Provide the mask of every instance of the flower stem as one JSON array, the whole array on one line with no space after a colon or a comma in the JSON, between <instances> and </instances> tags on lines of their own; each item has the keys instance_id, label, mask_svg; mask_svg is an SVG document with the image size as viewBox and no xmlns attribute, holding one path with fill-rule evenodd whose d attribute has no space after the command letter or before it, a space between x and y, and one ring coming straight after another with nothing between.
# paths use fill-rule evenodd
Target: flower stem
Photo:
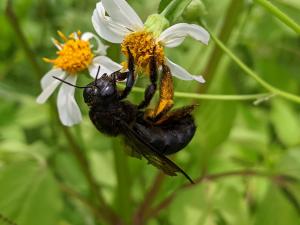
<instances>
[{"instance_id":1,"label":"flower stem","mask_svg":"<svg viewBox=\"0 0 300 225\"><path fill-rule=\"evenodd\" d=\"M269 1L267 0L254 0L256 3L260 5L266 9L275 16L289 27L295 31L296 33L300 34L300 25L295 22L294 20L284 13Z\"/></svg>"},{"instance_id":2,"label":"flower stem","mask_svg":"<svg viewBox=\"0 0 300 225\"><path fill-rule=\"evenodd\" d=\"M165 18L169 20L170 24L171 23L175 22L178 17L180 17L183 12L187 6L191 3L192 0L172 0L165 8L160 14L160 15L165 17Z\"/></svg>"},{"instance_id":3,"label":"flower stem","mask_svg":"<svg viewBox=\"0 0 300 225\"><path fill-rule=\"evenodd\" d=\"M115 169L117 177L117 186L116 191L115 202L117 209L118 212L124 221L128 224L130 219L131 211L132 207L131 190L131 178L130 171L128 163L128 156L125 154L124 149L124 143L119 139L115 138L112 142L113 144L113 148Z\"/></svg>"},{"instance_id":4,"label":"flower stem","mask_svg":"<svg viewBox=\"0 0 300 225\"><path fill-rule=\"evenodd\" d=\"M147 215L146 219L148 219L152 218L156 216L163 210L167 208L173 201L178 193L179 192L186 189L194 187L205 182L209 182L218 180L229 177L259 177L266 178L275 183L276 185L277 180L282 180L287 182L291 180L290 179L289 177L283 174L271 174L266 172L253 170L243 170L239 171L232 171L220 173L212 174L201 176L197 179L195 180L195 184L186 184L179 187L168 196L160 203L155 206Z\"/></svg>"},{"instance_id":5,"label":"flower stem","mask_svg":"<svg viewBox=\"0 0 300 225\"><path fill-rule=\"evenodd\" d=\"M61 124L61 127L70 145L70 150L73 154L78 162L80 167L86 178L91 190L91 192L96 201L95 205L99 205L99 209L103 214L105 219L112 224L117 224L115 223L121 224L121 222L117 215L114 212L107 204L103 196L100 191L100 188L93 176L92 172L90 168L88 160L86 156L82 151L82 150L78 144L75 140L72 134L69 129Z\"/></svg>"},{"instance_id":6,"label":"flower stem","mask_svg":"<svg viewBox=\"0 0 300 225\"><path fill-rule=\"evenodd\" d=\"M18 38L21 45L27 58L32 66L38 78L41 78L42 72L42 71L35 57L35 53L34 52L30 47L28 42L22 30L18 19L13 9L12 4L12 0L8 0L7 3L5 12L6 14L6 16L11 25L13 29L16 34L17 39Z\"/></svg>"},{"instance_id":7,"label":"flower stem","mask_svg":"<svg viewBox=\"0 0 300 225\"><path fill-rule=\"evenodd\" d=\"M161 15L165 17L167 17L167 15L171 13L174 9L180 0L172 0L160 14Z\"/></svg>"},{"instance_id":8,"label":"flower stem","mask_svg":"<svg viewBox=\"0 0 300 225\"><path fill-rule=\"evenodd\" d=\"M300 103L300 97L296 95L283 91L271 85L261 78L258 74L253 71L245 64L229 49L212 33L210 31L211 37L215 42L231 59L247 74L255 80L263 87L270 92L274 94L290 100L295 102Z\"/></svg>"},{"instance_id":9,"label":"flower stem","mask_svg":"<svg viewBox=\"0 0 300 225\"><path fill-rule=\"evenodd\" d=\"M144 216L148 213L148 211L152 206L159 192L161 187L164 182L165 175L161 172L159 171L154 179L153 183L152 184L149 188L149 189L145 194L144 199L140 204L140 205L137 209L133 217L133 223L134 225L138 225L147 224L147 220L146 222Z\"/></svg>"},{"instance_id":10,"label":"flower stem","mask_svg":"<svg viewBox=\"0 0 300 225\"><path fill-rule=\"evenodd\" d=\"M233 95L205 94L201 94L182 92L175 92L174 95L175 97L180 98L189 98L203 100L208 100L227 101L250 101L255 100L253 101L264 99L271 97L275 94L269 93L252 94L246 95ZM144 93L145 89L143 88L138 87L134 87L132 90L133 92L140 93ZM125 87L124 85L120 85L120 87Z\"/></svg>"},{"instance_id":11,"label":"flower stem","mask_svg":"<svg viewBox=\"0 0 300 225\"><path fill-rule=\"evenodd\" d=\"M239 23L239 18L241 14L243 11L243 5L244 5L243 1L238 1L232 0L227 8L226 14L224 19L218 36L221 41L226 44L229 40L231 35L235 28L237 23ZM223 51L215 45L214 45L207 64L205 68L203 73L207 82L208 85L199 85L198 88L197 92L201 93L205 93L209 86L210 82L218 69L222 58L223 58ZM191 65L196 65L199 58L201 58L202 51L200 51L199 56L195 57L195 62Z\"/></svg>"}]
</instances>

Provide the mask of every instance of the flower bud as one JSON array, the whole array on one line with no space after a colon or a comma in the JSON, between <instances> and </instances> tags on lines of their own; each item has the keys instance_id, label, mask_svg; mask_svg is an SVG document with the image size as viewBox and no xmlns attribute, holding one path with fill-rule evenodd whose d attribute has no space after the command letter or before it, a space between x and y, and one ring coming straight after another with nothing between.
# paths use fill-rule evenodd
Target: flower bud
<instances>
[{"instance_id":1,"label":"flower bud","mask_svg":"<svg viewBox=\"0 0 300 225\"><path fill-rule=\"evenodd\" d=\"M147 19L144 25L147 31L153 33L154 36L157 37L162 33L162 31L168 27L169 27L169 22L164 16L157 14L151 14Z\"/></svg>"},{"instance_id":2,"label":"flower bud","mask_svg":"<svg viewBox=\"0 0 300 225\"><path fill-rule=\"evenodd\" d=\"M207 11L205 6L201 0L192 0L192 1L187 7L184 11L182 15L183 19L184 19L189 22L199 21L199 19L203 16L207 14Z\"/></svg>"}]
</instances>

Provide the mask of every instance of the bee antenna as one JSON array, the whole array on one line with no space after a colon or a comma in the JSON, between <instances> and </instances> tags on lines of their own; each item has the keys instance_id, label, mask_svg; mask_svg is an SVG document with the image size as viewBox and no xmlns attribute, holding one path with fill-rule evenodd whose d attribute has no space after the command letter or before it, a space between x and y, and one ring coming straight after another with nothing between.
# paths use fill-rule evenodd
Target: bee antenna
<instances>
[{"instance_id":1,"label":"bee antenna","mask_svg":"<svg viewBox=\"0 0 300 225\"><path fill-rule=\"evenodd\" d=\"M97 80L100 72L100 68L102 67L98 66L97 75L96 73L95 82Z\"/></svg>"},{"instance_id":2,"label":"bee antenna","mask_svg":"<svg viewBox=\"0 0 300 225\"><path fill-rule=\"evenodd\" d=\"M67 84L67 85L82 89L86 88L86 86L78 86L70 83L66 81L55 76L52 76L53 78L58 80L62 82L63 83Z\"/></svg>"}]
</instances>

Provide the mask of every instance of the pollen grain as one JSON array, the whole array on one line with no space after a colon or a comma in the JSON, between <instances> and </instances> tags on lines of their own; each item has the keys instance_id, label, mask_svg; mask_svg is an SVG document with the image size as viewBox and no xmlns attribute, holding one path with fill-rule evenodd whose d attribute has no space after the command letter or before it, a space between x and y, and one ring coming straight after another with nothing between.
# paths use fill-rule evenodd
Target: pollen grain
<instances>
[{"instance_id":1,"label":"pollen grain","mask_svg":"<svg viewBox=\"0 0 300 225\"><path fill-rule=\"evenodd\" d=\"M121 45L121 49L124 55L125 54L128 58L128 54L127 49L129 48L130 51L134 58L136 67L137 66L138 71L149 71L149 63L152 56L154 55L156 59L157 64L159 65L163 65L164 63L164 53L163 46L158 42L156 40L152 33L144 30L140 31L133 32L126 36L123 41ZM126 68L126 63L125 66Z\"/></svg>"}]
</instances>

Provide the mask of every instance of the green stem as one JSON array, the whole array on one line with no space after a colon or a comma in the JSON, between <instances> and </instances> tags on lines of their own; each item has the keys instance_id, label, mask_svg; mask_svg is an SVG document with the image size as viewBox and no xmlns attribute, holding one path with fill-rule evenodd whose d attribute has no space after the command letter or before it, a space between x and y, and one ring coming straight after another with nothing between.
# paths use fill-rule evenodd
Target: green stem
<instances>
[{"instance_id":1,"label":"green stem","mask_svg":"<svg viewBox=\"0 0 300 225\"><path fill-rule=\"evenodd\" d=\"M163 210L167 210L166 209L173 201L179 192L186 189L194 187L205 182L207 182L216 181L224 178L233 177L257 177L266 178L275 183L279 180L284 180L282 181L288 182L290 181L289 177L283 174L272 174L267 172L252 170L243 170L239 171L232 171L220 173L213 174L209 174L202 176L195 180L195 184L186 184L179 187L175 190L160 203L156 206L148 213L147 218L148 219L155 217Z\"/></svg>"},{"instance_id":2,"label":"green stem","mask_svg":"<svg viewBox=\"0 0 300 225\"><path fill-rule=\"evenodd\" d=\"M227 9L223 24L222 25L218 36L220 40L224 43L228 43L228 42L236 24L240 21L238 19L243 10L243 1L240 1L232 0ZM223 53L221 49L216 46L213 46L213 49L211 53L207 64L205 68L203 73L208 84L209 84L215 74L217 70L223 55ZM202 93L206 93L204 92L208 89L209 85L199 85L198 88L197 92ZM191 65L196 65L199 59L203 53L204 52L200 51L199 56L195 57L195 62Z\"/></svg>"},{"instance_id":3,"label":"green stem","mask_svg":"<svg viewBox=\"0 0 300 225\"><path fill-rule=\"evenodd\" d=\"M165 18L169 20L170 23L172 23L176 21L182 14L186 7L190 4L192 0L174 0L170 2L166 7L160 14L160 15L165 17Z\"/></svg>"},{"instance_id":4,"label":"green stem","mask_svg":"<svg viewBox=\"0 0 300 225\"><path fill-rule=\"evenodd\" d=\"M189 98L203 100L210 100L229 101L248 101L264 99L268 98L273 96L275 94L269 93L252 94L246 95L228 95L208 94L201 94L182 92L175 92L174 95L175 97L180 98ZM144 93L145 89L143 88L138 87L134 87L132 90L133 92L140 93ZM124 85L120 85L120 87L125 87Z\"/></svg>"},{"instance_id":5,"label":"green stem","mask_svg":"<svg viewBox=\"0 0 300 225\"><path fill-rule=\"evenodd\" d=\"M266 9L280 20L292 29L297 33L300 34L300 25L298 24L291 18L275 6L269 1L265 0L254 0L256 3L260 5Z\"/></svg>"},{"instance_id":6,"label":"green stem","mask_svg":"<svg viewBox=\"0 0 300 225\"><path fill-rule=\"evenodd\" d=\"M42 71L39 65L36 60L34 51L30 48L29 44L22 30L18 19L16 15L13 10L12 4L12 0L8 0L7 2L6 9L5 13L7 18L15 32L17 37L18 38L26 56L33 68L38 78L41 78L42 74Z\"/></svg>"},{"instance_id":7,"label":"green stem","mask_svg":"<svg viewBox=\"0 0 300 225\"><path fill-rule=\"evenodd\" d=\"M0 213L0 223L1 221L5 224L10 225L17 225L14 221L13 223L13 219L12 221L11 219L6 217Z\"/></svg>"},{"instance_id":8,"label":"green stem","mask_svg":"<svg viewBox=\"0 0 300 225\"><path fill-rule=\"evenodd\" d=\"M263 94L258 94L240 95L221 95L205 94L201 94L185 93L175 92L175 97L185 98L189 98L207 100L211 100L230 101L248 101L262 99L267 98L271 95L267 93Z\"/></svg>"},{"instance_id":9,"label":"green stem","mask_svg":"<svg viewBox=\"0 0 300 225\"><path fill-rule=\"evenodd\" d=\"M211 37L214 41L230 58L247 74L255 80L263 87L270 92L274 94L290 100L295 102L300 103L300 97L290 93L286 92L274 87L261 78L260 76L253 71L245 64L230 50L213 34L210 31Z\"/></svg>"},{"instance_id":10,"label":"green stem","mask_svg":"<svg viewBox=\"0 0 300 225\"><path fill-rule=\"evenodd\" d=\"M59 183L61 184L59 185L62 192L67 194L69 197L73 197L73 198L78 200L90 210L92 214L100 220L102 220L103 216L103 212L96 209L91 201L83 196L72 188L68 186L63 183Z\"/></svg>"},{"instance_id":11,"label":"green stem","mask_svg":"<svg viewBox=\"0 0 300 225\"><path fill-rule=\"evenodd\" d=\"M89 163L87 158L74 138L72 134L69 129L61 124L61 127L70 145L70 150L78 161L80 167L86 178L92 193L93 199L95 198L95 205L99 205L99 209L102 213L104 215L104 219L105 219L111 224L122 224L122 223L118 217L114 212L107 204L103 196L100 191L100 188L93 176L90 168Z\"/></svg>"},{"instance_id":12,"label":"green stem","mask_svg":"<svg viewBox=\"0 0 300 225\"><path fill-rule=\"evenodd\" d=\"M145 216L148 212L149 210L152 206L164 182L165 175L161 172L159 171L154 179L153 183L152 184L147 193L145 193L144 199L136 211L133 217L133 223L134 225L138 225L147 224L147 222Z\"/></svg>"},{"instance_id":13,"label":"green stem","mask_svg":"<svg viewBox=\"0 0 300 225\"><path fill-rule=\"evenodd\" d=\"M175 92L175 97L180 98L186 98L204 100L228 101L251 101L262 100L270 97L274 97L274 94L270 93L251 94L247 95L229 95L209 94L201 94L182 92ZM0 86L0 97L1 93L4 97L8 96L14 100L19 100L25 97L23 96L25 95L21 95L11 92L13 91L6 90ZM134 87L131 92L140 93L144 93L145 89L140 87ZM122 88L126 87L122 84L118 85ZM54 114L56 119L56 111L53 111L53 116ZM3 94L1 92L4 90Z\"/></svg>"},{"instance_id":14,"label":"green stem","mask_svg":"<svg viewBox=\"0 0 300 225\"><path fill-rule=\"evenodd\" d=\"M179 2L182 0L172 0L174 1L170 1L172 2L167 5L167 7L159 14L165 17L167 17L167 15L171 13L175 8L178 3Z\"/></svg>"},{"instance_id":15,"label":"green stem","mask_svg":"<svg viewBox=\"0 0 300 225\"><path fill-rule=\"evenodd\" d=\"M117 208L117 209L121 216L124 221L128 224L129 224L130 220L132 200L131 202L131 177L128 162L128 157L124 152L123 142L121 142L121 140L117 138L113 140L113 144L115 167L117 178L118 185L117 186L117 191L115 201Z\"/></svg>"}]
</instances>

